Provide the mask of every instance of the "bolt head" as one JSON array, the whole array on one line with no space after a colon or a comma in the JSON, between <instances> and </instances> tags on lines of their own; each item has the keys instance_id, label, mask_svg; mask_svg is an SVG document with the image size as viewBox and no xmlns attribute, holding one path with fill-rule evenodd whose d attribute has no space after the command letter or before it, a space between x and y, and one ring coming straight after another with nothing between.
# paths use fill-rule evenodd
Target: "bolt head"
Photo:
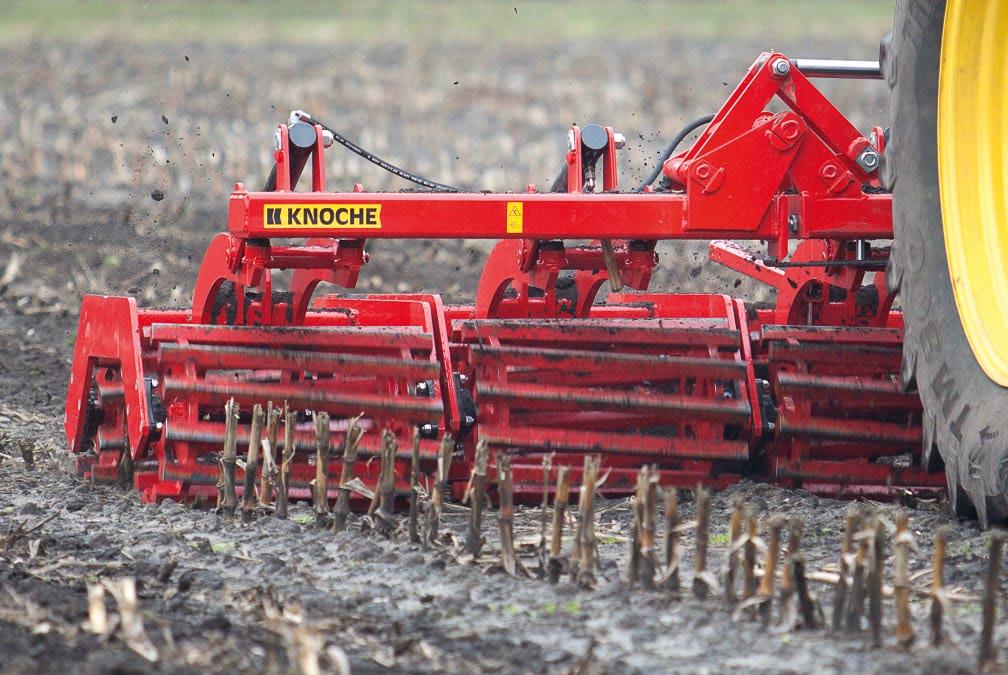
<instances>
[{"instance_id":1,"label":"bolt head","mask_svg":"<svg viewBox=\"0 0 1008 675\"><path fill-rule=\"evenodd\" d=\"M878 152L871 148L866 148L858 157L856 161L865 171L873 171L879 166L880 158Z\"/></svg>"},{"instance_id":2,"label":"bolt head","mask_svg":"<svg viewBox=\"0 0 1008 675\"><path fill-rule=\"evenodd\" d=\"M616 149L622 149L625 145L626 141L625 136L621 133L616 132L613 137L614 139L614 144Z\"/></svg>"},{"instance_id":3,"label":"bolt head","mask_svg":"<svg viewBox=\"0 0 1008 675\"><path fill-rule=\"evenodd\" d=\"M783 77L789 74L791 69L791 63L786 59L781 58L774 61L772 65L772 70L775 75Z\"/></svg>"},{"instance_id":4,"label":"bolt head","mask_svg":"<svg viewBox=\"0 0 1008 675\"><path fill-rule=\"evenodd\" d=\"M798 121L793 119L789 119L780 124L778 130L780 136L785 139L789 140L793 140L798 137L801 127Z\"/></svg>"}]
</instances>

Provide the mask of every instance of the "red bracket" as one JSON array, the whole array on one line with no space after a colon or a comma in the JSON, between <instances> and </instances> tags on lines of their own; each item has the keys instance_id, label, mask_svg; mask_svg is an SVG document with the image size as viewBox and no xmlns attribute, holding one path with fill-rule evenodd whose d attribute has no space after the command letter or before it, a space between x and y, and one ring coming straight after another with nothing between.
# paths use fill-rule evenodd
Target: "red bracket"
<instances>
[{"instance_id":1,"label":"red bracket","mask_svg":"<svg viewBox=\"0 0 1008 675\"><path fill-rule=\"evenodd\" d=\"M82 300L74 359L71 369L65 412L65 430L71 452L82 452L80 444L87 418L89 397L95 370L101 368L117 369L123 385L127 440L133 458L146 445L150 430L150 416L147 401L143 391L144 371L140 341L141 332L136 302L134 298L87 295Z\"/></svg>"}]
</instances>

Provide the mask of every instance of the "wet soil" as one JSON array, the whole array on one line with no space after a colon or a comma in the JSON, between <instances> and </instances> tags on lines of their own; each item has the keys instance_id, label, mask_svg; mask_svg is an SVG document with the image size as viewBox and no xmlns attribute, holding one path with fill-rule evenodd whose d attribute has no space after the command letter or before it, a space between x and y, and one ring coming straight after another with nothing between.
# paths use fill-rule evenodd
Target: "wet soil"
<instances>
[{"instance_id":1,"label":"wet soil","mask_svg":"<svg viewBox=\"0 0 1008 675\"><path fill-rule=\"evenodd\" d=\"M84 292L130 293L146 304L185 305L208 237L223 226L226 194L234 177L256 184L268 169L269 129L293 107L304 107L377 150L439 180L495 189L521 189L527 181L548 182L562 155L565 126L572 120L614 120L632 140L629 160L642 168L676 127L716 107L762 44L615 44L610 58L598 61L589 45L514 54L495 47L470 52L465 60L444 49L392 46L352 54L345 49L189 47L135 50L123 45L5 47L0 62L0 111L35 110L36 118L0 114L3 228L0 232L0 630L0 673L295 671L298 659L317 650L323 669L333 669L345 655L353 671L540 672L725 672L953 672L973 669L980 618L978 595L988 535L971 522L957 522L934 505L916 504L910 520L919 548L912 560L913 572L929 569L932 531L941 524L951 526L947 581L964 598L957 603L958 647L926 647L927 603L916 594L913 606L918 642L908 655L894 648L892 603L886 601L886 647L872 650L864 633L840 636L826 629L774 635L752 619L733 620L725 601L630 588L623 582L631 509L625 501L602 500L598 505L601 564L597 589L508 577L491 566L497 555L495 511L489 511L484 527L488 543L481 561L466 560L451 544L423 551L399 533L389 540L361 531L358 517L345 534L316 529L306 506L295 505L287 522L262 514L252 521L175 504L142 504L134 492L82 483L74 476L62 436L62 406L80 296ZM488 244L469 242L370 242L372 260L361 279L364 290L442 290L451 301L470 299ZM727 551L728 508L733 494L748 498L762 518L775 511L805 520L804 552L813 571L835 570L846 503L748 482L713 496L710 568L721 573ZM88 583L135 577L146 634L158 652L153 662L138 656L119 630L100 638L86 631ZM688 291L730 287L738 278L704 267L704 245L665 247L658 288ZM854 93L840 86L831 93L863 129L883 115L882 90ZM330 183L396 189L403 187L352 159L334 155ZM818 45L818 56L871 56L874 37ZM343 63L341 86L298 76L319 63ZM537 538L538 511L520 508L515 522L519 543ZM443 529L462 537L467 512L453 505ZM687 531L684 587L689 588L694 535ZM22 441L33 447L34 467L28 468L19 451ZM828 613L832 587L813 584ZM892 520L895 506L868 504ZM995 637L1004 646L1008 632L1002 621ZM930 579L926 572L913 581L922 589ZM263 96L263 82L283 83Z\"/></svg>"},{"instance_id":2,"label":"wet soil","mask_svg":"<svg viewBox=\"0 0 1008 675\"><path fill-rule=\"evenodd\" d=\"M427 550L409 544L401 531L389 541L361 528L356 516L345 533L317 529L308 506L296 504L286 522L262 513L252 521L172 503L142 504L136 494L114 487L82 484L73 477L52 433L52 416L7 409L39 441L33 470L6 448L0 470L0 596L0 672L50 671L70 667L88 672L184 672L287 671L316 638L324 668L344 654L355 672L402 671L485 672L721 672L732 669L761 672L944 672L971 669L979 623L978 588L984 566L985 535L972 523L958 523L932 510L913 510L910 522L920 548L910 561L914 573L929 567L930 535L937 525L952 525L947 582L965 597L956 612L960 648L930 649L926 644L927 604L922 596L912 602L919 645L906 655L893 647L893 609L887 600L885 613L886 647L871 649L866 633L836 634L827 629L774 634L749 617L734 622L731 609L719 596L699 601L688 593L647 592L623 582L631 508L625 501L601 500L597 506L601 563L596 590L585 590L564 579L557 586L538 579L512 578L498 571L495 512L490 510L483 527L489 544L475 563L450 544ZM712 507L711 568L720 574L725 564L729 505L733 495L744 495L764 520L771 511L805 519L804 549L811 571L835 569L845 503L746 482L714 496ZM87 632L86 584L125 577L136 577L146 633L158 652L151 663L132 652L120 632L101 640ZM539 513L534 508L518 510L516 537L532 571ZM443 530L462 538L468 514L458 506L449 509ZM691 532L685 536L684 587L690 588L693 542ZM813 584L828 614L832 597L829 585ZM925 588L928 573L915 578L914 587ZM895 507L881 505L882 514L892 520ZM692 503L685 503L682 515L692 517ZM9 536L21 526L23 537ZM998 641L1008 637L1001 625Z\"/></svg>"}]
</instances>

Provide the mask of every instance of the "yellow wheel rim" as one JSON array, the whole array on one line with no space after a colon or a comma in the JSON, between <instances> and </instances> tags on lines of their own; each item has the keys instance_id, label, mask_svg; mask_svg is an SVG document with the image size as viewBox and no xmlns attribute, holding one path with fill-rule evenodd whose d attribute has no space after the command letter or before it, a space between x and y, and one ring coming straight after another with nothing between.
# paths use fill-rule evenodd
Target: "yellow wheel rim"
<instances>
[{"instance_id":1,"label":"yellow wheel rim","mask_svg":"<svg viewBox=\"0 0 1008 675\"><path fill-rule=\"evenodd\" d=\"M1002 386L1008 386L1008 192L1008 14L1008 3L1000 0L947 0L941 51L938 99L938 168L946 254L959 316L975 358L989 377Z\"/></svg>"}]
</instances>

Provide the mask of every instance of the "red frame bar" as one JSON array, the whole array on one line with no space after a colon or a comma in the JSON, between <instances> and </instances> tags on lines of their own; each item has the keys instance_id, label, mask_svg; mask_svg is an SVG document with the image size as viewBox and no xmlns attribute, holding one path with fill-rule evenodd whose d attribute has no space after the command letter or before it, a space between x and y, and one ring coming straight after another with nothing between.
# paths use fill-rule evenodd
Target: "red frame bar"
<instances>
[{"instance_id":1,"label":"red frame bar","mask_svg":"<svg viewBox=\"0 0 1008 675\"><path fill-rule=\"evenodd\" d=\"M520 193L305 193L247 192L240 183L232 194L229 212L229 232L238 239L324 237L383 239L645 239L711 239L711 231L690 229L685 214L687 195L660 193ZM791 202L797 202L797 210L808 214L801 221L808 223L798 234L819 238L826 236L839 239L892 238L891 195L875 194L853 199L830 199L801 195L779 195L780 209L770 208L757 229L717 230L716 237L745 240L775 240L780 236L778 212L788 213ZM264 205L281 203L287 206L352 205L379 204L381 227L301 227L267 228L264 223ZM510 201L523 203L523 227L520 233L507 231L507 208Z\"/></svg>"}]
</instances>

